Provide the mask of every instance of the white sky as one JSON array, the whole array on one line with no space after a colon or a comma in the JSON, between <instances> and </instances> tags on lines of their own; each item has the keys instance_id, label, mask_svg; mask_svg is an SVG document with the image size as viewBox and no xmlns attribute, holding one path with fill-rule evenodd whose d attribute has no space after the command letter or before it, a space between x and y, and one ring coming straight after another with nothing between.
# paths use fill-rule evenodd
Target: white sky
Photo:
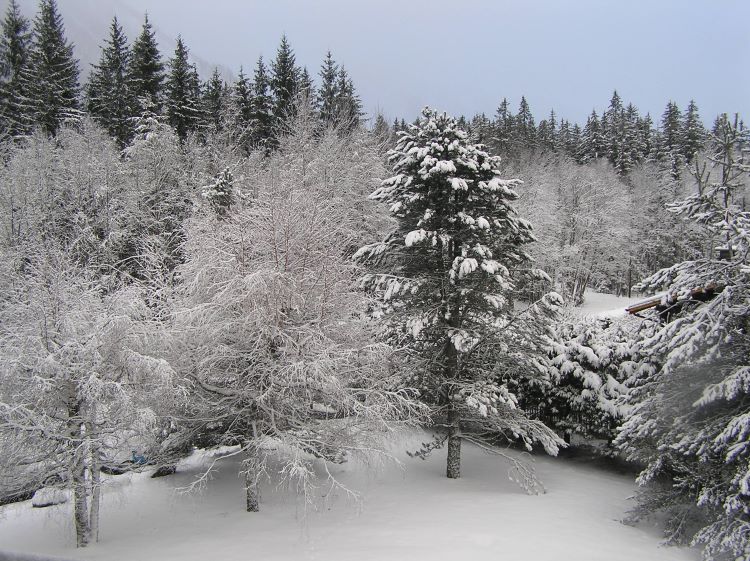
<instances>
[{"instance_id":1,"label":"white sky","mask_svg":"<svg viewBox=\"0 0 750 561\"><path fill-rule=\"evenodd\" d=\"M286 33L300 63L316 75L327 49L348 68L369 112L381 111L389 117L413 118L425 104L456 114L494 113L501 98L507 96L515 113L521 94L526 95L537 122L554 107L558 115L582 124L593 107L599 112L607 104L614 88L642 111L658 118L671 98L684 108L693 97L709 125L717 113L738 111L750 120L750 73L747 66L750 53L750 0L229 0L115 0L126 11L149 12L152 23L168 36L182 35L194 55L237 71L242 64L249 75L259 54L272 59L282 33ZM74 2L106 7L88 0L60 0L61 11Z\"/></svg>"}]
</instances>

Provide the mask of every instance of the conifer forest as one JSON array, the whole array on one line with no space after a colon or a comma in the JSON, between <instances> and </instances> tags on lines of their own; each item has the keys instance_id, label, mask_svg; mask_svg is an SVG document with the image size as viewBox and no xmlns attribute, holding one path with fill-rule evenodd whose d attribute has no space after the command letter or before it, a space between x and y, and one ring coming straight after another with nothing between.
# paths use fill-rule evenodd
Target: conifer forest
<instances>
[{"instance_id":1,"label":"conifer forest","mask_svg":"<svg viewBox=\"0 0 750 561\"><path fill-rule=\"evenodd\" d=\"M62 0L4 0L0 33L0 560L5 559L268 559L663 559L750 560L750 173L750 134L735 106L715 115L701 112L697 102L663 101L663 112L650 114L611 88L607 99L579 92L593 107L581 123L553 109L535 115L527 98L497 93L496 111L455 115L431 104L404 116L371 109L356 80L368 70L347 65L348 52L327 51L315 67L305 67L284 27L276 28L278 47L231 71L199 68L185 36L165 49L156 16L141 13L136 35L108 12L109 28L89 30L101 38L94 65L80 63ZM733 89L734 76L721 76L713 87ZM738 77L748 53L733 53Z\"/></svg>"}]
</instances>

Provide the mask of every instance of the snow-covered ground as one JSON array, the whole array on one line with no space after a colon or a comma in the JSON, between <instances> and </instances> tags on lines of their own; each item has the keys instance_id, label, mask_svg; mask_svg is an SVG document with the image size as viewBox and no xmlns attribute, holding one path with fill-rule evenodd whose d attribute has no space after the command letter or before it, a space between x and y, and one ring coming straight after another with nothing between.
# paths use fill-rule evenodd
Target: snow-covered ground
<instances>
[{"instance_id":1,"label":"snow-covered ground","mask_svg":"<svg viewBox=\"0 0 750 561\"><path fill-rule=\"evenodd\" d=\"M319 510L305 513L292 491L264 486L260 513L245 513L242 481L237 476L238 465L235 457L219 461L219 470L202 493L185 495L175 492L175 487L188 485L200 470L197 461L187 462L176 475L153 480L145 473L111 477L104 494L100 542L86 550L75 550L70 522L70 504L34 510L29 501L0 508L0 549L56 555L75 559L188 561L209 559L308 560L332 561L505 559L543 561L698 560L697 551L660 546L656 528L633 528L619 522L632 503L628 499L634 492L633 478L563 458L535 457L537 470L548 493L529 497L508 479L507 463L497 456L491 456L470 445L464 446L462 480L447 480L444 475L445 450L439 451L426 461L407 457L403 450L416 448L425 435L418 434L396 445L402 466L389 465L373 473L351 462L336 467L343 481L361 494L359 502L351 500L339 493L324 502L325 489L320 489Z\"/></svg>"},{"instance_id":2,"label":"snow-covered ground","mask_svg":"<svg viewBox=\"0 0 750 561\"><path fill-rule=\"evenodd\" d=\"M625 309L629 306L645 299L646 296L637 296L629 298L612 294L600 293L590 289L586 289L584 296L584 301L583 305L575 310L582 316L606 318L604 317L621 317L625 315Z\"/></svg>"}]
</instances>

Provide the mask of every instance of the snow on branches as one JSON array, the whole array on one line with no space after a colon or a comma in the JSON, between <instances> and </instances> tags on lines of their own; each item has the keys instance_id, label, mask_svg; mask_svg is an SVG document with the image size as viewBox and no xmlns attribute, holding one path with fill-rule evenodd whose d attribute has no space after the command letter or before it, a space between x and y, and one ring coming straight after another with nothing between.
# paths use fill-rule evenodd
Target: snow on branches
<instances>
[{"instance_id":1,"label":"snow on branches","mask_svg":"<svg viewBox=\"0 0 750 561\"><path fill-rule=\"evenodd\" d=\"M198 433L210 445L239 445L246 456L244 469L248 510L258 510L258 481L271 471L300 491L307 501L314 501L321 468L327 485L340 485L325 462L342 462L352 456L384 456L384 437L421 416L423 406L413 399L413 391L397 386L394 376L392 350L385 344L372 344L373 335L365 314L367 300L357 286L358 268L349 257L364 222L368 222L361 187L380 166L379 155L364 136L338 137L334 132L319 136L301 120L250 180L237 179L235 189L248 194L218 214L209 206L189 221L186 231L185 262L177 270L180 281L172 296L172 364L191 389L191 409L184 427L185 438Z\"/></svg>"},{"instance_id":2,"label":"snow on branches","mask_svg":"<svg viewBox=\"0 0 750 561\"><path fill-rule=\"evenodd\" d=\"M377 270L364 276L363 285L380 297L374 305L374 315L383 318L388 339L409 349L413 364L408 382L421 389L423 398L448 417L448 477L459 477L458 455L461 438L472 438L481 433L505 434L512 440L541 443L550 453L556 453L560 439L540 422L529 421L515 405L515 398L508 388L520 376L540 375L533 363L540 354L546 314L557 308L559 298L552 294L522 311L515 311L512 302L518 295L517 283L525 276L533 276L525 246L535 240L530 223L519 216L513 206L519 181L500 178L499 158L489 155L480 144L472 144L453 118L425 108L419 121L402 133L388 156L395 175L383 181L370 197L387 205L398 226L383 240L360 248L353 257ZM469 421L478 427L473 437Z\"/></svg>"},{"instance_id":3,"label":"snow on branches","mask_svg":"<svg viewBox=\"0 0 750 561\"><path fill-rule=\"evenodd\" d=\"M642 342L644 349L662 365L655 375L634 392L632 411L617 440L627 455L647 465L639 480L645 484L664 474L672 478L673 486L665 499L653 500L654 492L648 490L642 506L645 511L664 510L670 513L672 539L692 539L693 543L704 545L706 558L717 558L727 552L740 559L750 556L750 387L747 373L750 356L750 282L748 268L750 214L744 209L743 194L748 182L748 134L737 121L724 115L717 120L712 136L708 161L702 169L696 161L697 194L669 206L673 212L702 227L705 237L719 245L718 252L663 269L641 283L645 290L668 289L663 301L672 304L670 319ZM686 508L692 508L701 519L697 533L691 533L684 524ZM695 298L702 288L712 288L707 298Z\"/></svg>"}]
</instances>

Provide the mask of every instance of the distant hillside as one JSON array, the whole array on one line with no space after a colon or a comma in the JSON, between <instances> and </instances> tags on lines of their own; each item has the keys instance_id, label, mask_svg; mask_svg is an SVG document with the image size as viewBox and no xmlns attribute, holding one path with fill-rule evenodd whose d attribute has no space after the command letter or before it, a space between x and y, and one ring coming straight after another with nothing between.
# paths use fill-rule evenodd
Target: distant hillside
<instances>
[{"instance_id":1,"label":"distant hillside","mask_svg":"<svg viewBox=\"0 0 750 561\"><path fill-rule=\"evenodd\" d=\"M106 38L112 17L116 15L131 43L140 32L145 15L117 0L57 0L58 7L63 17L68 40L74 42L76 55L80 62L81 78L84 83L92 64L98 61L100 54L100 47ZM229 69L201 58L199 53L191 52L191 57L195 63L202 78L207 78L213 71L214 66L218 66L225 79L233 80L233 74ZM159 21L150 21L156 33L160 51L165 62L171 57L176 45L176 39L159 30ZM32 20L37 10L38 0L17 0L22 12ZM3 15L7 6L7 0L1 3Z\"/></svg>"}]
</instances>

